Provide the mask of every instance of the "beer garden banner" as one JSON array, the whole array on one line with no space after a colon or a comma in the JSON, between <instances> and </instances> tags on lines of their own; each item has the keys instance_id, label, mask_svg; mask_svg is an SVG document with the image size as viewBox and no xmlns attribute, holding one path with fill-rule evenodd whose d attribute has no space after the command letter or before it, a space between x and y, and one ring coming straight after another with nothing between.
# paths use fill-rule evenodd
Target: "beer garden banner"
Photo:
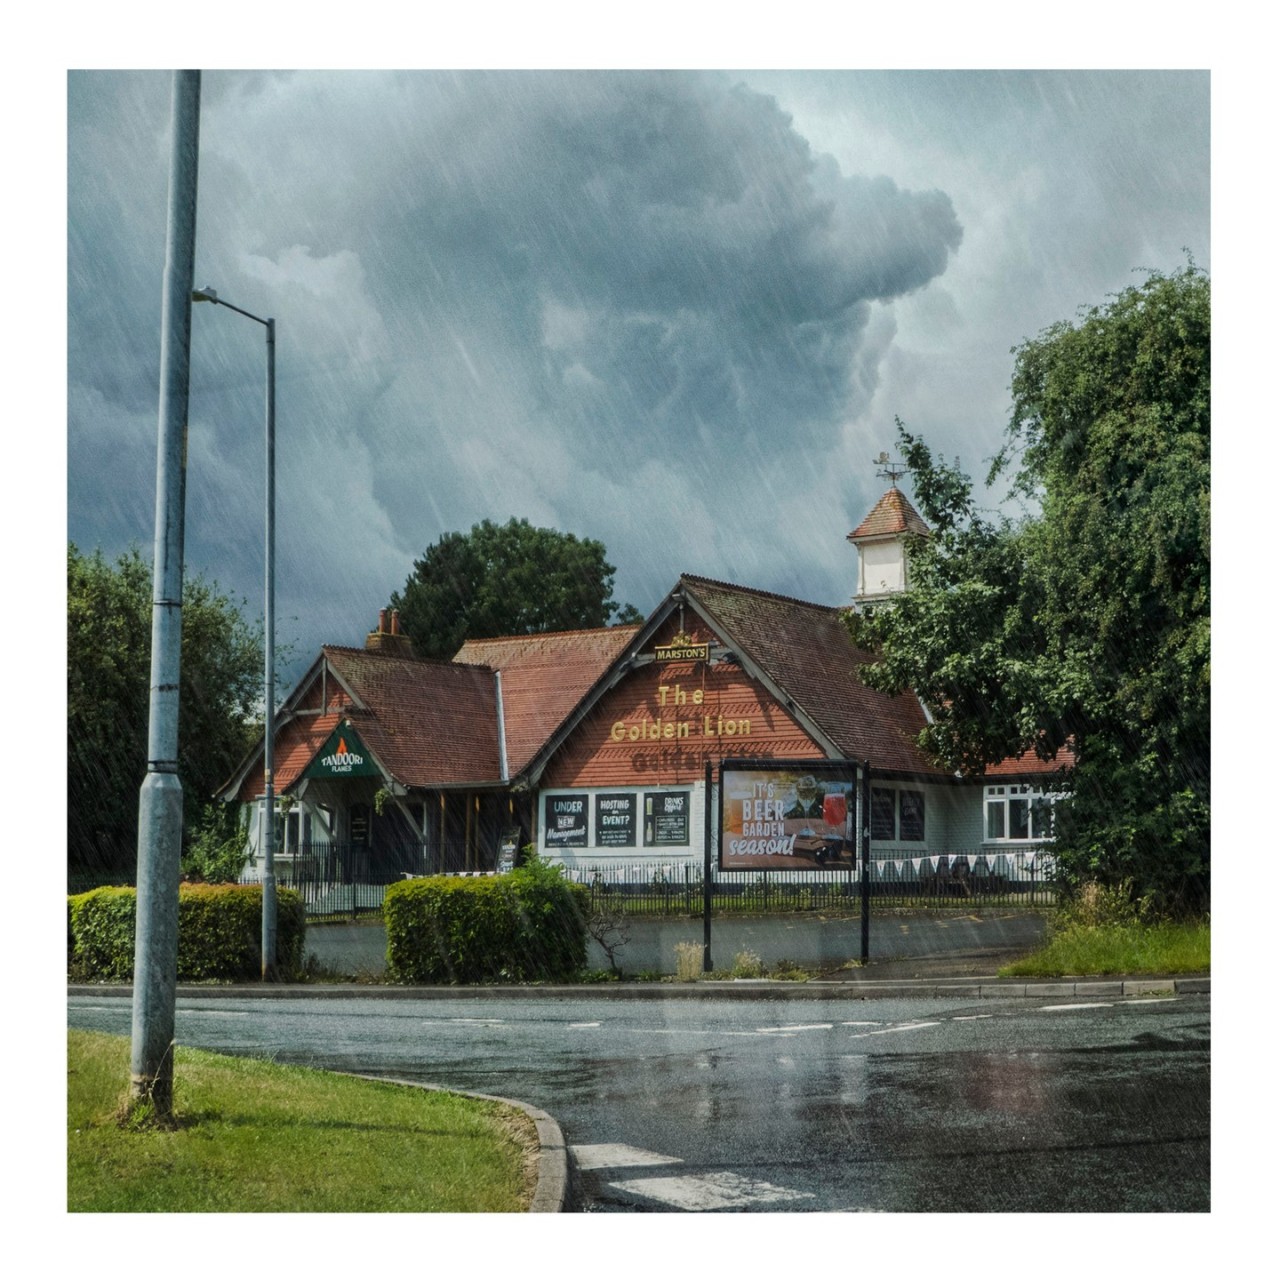
<instances>
[{"instance_id":1,"label":"beer garden banner","mask_svg":"<svg viewBox=\"0 0 1280 1280\"><path fill-rule=\"evenodd\" d=\"M775 869L826 870L856 866L857 766L850 762L810 761L725 761L721 769L720 788L721 800L719 866L721 870Z\"/></svg>"}]
</instances>

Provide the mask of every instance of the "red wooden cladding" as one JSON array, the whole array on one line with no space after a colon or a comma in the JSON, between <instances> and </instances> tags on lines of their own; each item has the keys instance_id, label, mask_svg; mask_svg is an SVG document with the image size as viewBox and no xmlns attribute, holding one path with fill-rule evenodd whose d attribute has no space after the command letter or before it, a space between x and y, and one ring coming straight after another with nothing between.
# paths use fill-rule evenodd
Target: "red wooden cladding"
<instances>
[{"instance_id":1,"label":"red wooden cladding","mask_svg":"<svg viewBox=\"0 0 1280 1280\"><path fill-rule=\"evenodd\" d=\"M823 758L823 752L772 696L735 665L682 662L642 666L604 696L556 754L543 777L543 788L663 785L701 780L708 760L716 767L723 757Z\"/></svg>"}]
</instances>

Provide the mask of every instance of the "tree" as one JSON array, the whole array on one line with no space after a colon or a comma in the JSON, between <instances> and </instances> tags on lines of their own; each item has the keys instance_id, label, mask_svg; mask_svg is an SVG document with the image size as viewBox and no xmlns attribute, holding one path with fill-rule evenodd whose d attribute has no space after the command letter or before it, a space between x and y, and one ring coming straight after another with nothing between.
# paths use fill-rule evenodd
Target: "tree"
<instances>
[{"instance_id":1,"label":"tree","mask_svg":"<svg viewBox=\"0 0 1280 1280\"><path fill-rule=\"evenodd\" d=\"M641 620L630 604L620 608L612 598L614 567L605 561L605 548L600 542L529 525L529 521L513 519L501 527L487 520L473 526L469 534L446 532L415 564L402 592L392 594L390 605L399 610L402 625L422 656L451 658L466 639L599 627Z\"/></svg>"},{"instance_id":2,"label":"tree","mask_svg":"<svg viewBox=\"0 0 1280 1280\"><path fill-rule=\"evenodd\" d=\"M76 872L129 879L135 868L139 791L146 771L149 709L152 570L135 548L110 564L99 550L88 556L68 545L68 863ZM183 583L179 769L184 795L184 822L189 842L215 789L226 780L261 731L262 633L214 583L198 576Z\"/></svg>"},{"instance_id":3,"label":"tree","mask_svg":"<svg viewBox=\"0 0 1280 1280\"><path fill-rule=\"evenodd\" d=\"M921 742L941 763L973 775L997 760L1027 751L1065 762L1056 821L1056 853L1069 881L1124 885L1166 907L1207 904L1209 880L1209 560L1210 290L1208 277L1191 263L1173 276L1156 273L1071 323L1058 323L1015 349L1012 420L987 482L1007 474L1029 513L1016 521L979 514L966 476L955 466L936 463L926 445L899 425L899 436L924 516L936 534L911 546L912 587L895 604L852 624L860 640L881 647L867 680L885 691L917 690L935 717Z\"/></svg>"}]
</instances>

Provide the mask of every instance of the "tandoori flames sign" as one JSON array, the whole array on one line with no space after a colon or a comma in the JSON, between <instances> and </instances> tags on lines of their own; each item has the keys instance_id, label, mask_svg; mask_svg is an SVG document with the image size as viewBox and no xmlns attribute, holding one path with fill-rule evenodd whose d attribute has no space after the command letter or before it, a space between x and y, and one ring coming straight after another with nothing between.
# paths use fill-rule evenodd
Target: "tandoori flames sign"
<instances>
[{"instance_id":1,"label":"tandoori flames sign","mask_svg":"<svg viewBox=\"0 0 1280 1280\"><path fill-rule=\"evenodd\" d=\"M325 777L378 776L381 772L348 720L344 721L331 735L304 772L305 777Z\"/></svg>"},{"instance_id":2,"label":"tandoori flames sign","mask_svg":"<svg viewBox=\"0 0 1280 1280\"><path fill-rule=\"evenodd\" d=\"M855 766L846 762L810 761L726 761L721 768L720 786L721 804L719 866L721 870L767 869L820 870L854 866L856 823Z\"/></svg>"}]
</instances>

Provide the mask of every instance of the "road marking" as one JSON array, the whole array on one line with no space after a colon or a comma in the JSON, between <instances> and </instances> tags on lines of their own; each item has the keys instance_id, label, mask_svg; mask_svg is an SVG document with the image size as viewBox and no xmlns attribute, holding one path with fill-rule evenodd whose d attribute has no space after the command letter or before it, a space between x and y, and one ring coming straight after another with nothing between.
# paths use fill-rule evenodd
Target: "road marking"
<instances>
[{"instance_id":1,"label":"road marking","mask_svg":"<svg viewBox=\"0 0 1280 1280\"><path fill-rule=\"evenodd\" d=\"M609 1184L612 1188L645 1198L653 1199L677 1209L696 1212L722 1209L743 1210L759 1205L815 1198L814 1193L791 1190L763 1182L751 1180L730 1172L712 1174L634 1179Z\"/></svg>"},{"instance_id":2,"label":"road marking","mask_svg":"<svg viewBox=\"0 0 1280 1280\"><path fill-rule=\"evenodd\" d=\"M777 1029L762 1029L750 1031L729 1031L722 1033L727 1037L755 1037L765 1034L772 1035L782 1038L794 1038L796 1033L792 1031L784 1031Z\"/></svg>"},{"instance_id":3,"label":"road marking","mask_svg":"<svg viewBox=\"0 0 1280 1280\"><path fill-rule=\"evenodd\" d=\"M832 1029L833 1024L828 1023L820 1024L802 1024L772 1027L763 1027L755 1029L761 1033L794 1032L823 1029Z\"/></svg>"},{"instance_id":4,"label":"road marking","mask_svg":"<svg viewBox=\"0 0 1280 1280\"><path fill-rule=\"evenodd\" d=\"M1108 1008L1114 1005L1110 1002L1092 1002L1090 1003L1080 1003L1051 1006L1041 1006L1040 1011L1053 1011L1076 1010L1098 1008Z\"/></svg>"},{"instance_id":5,"label":"road marking","mask_svg":"<svg viewBox=\"0 0 1280 1280\"><path fill-rule=\"evenodd\" d=\"M938 1021L932 1021L899 1026L889 1027L874 1031L858 1033L849 1038L865 1038L869 1036L912 1031L940 1025Z\"/></svg>"},{"instance_id":6,"label":"road marking","mask_svg":"<svg viewBox=\"0 0 1280 1280\"><path fill-rule=\"evenodd\" d=\"M623 1144L586 1144L569 1147L575 1161L580 1170L666 1165L684 1162L680 1158L653 1152Z\"/></svg>"},{"instance_id":7,"label":"road marking","mask_svg":"<svg viewBox=\"0 0 1280 1280\"><path fill-rule=\"evenodd\" d=\"M577 1022L568 1024L570 1029L576 1029L600 1027L603 1024L597 1020L592 1022Z\"/></svg>"},{"instance_id":8,"label":"road marking","mask_svg":"<svg viewBox=\"0 0 1280 1280\"><path fill-rule=\"evenodd\" d=\"M952 1021L965 1021L987 1019L992 1018L996 1015L990 1014L980 1014L978 1015L961 1015L953 1017Z\"/></svg>"},{"instance_id":9,"label":"road marking","mask_svg":"<svg viewBox=\"0 0 1280 1280\"><path fill-rule=\"evenodd\" d=\"M446 1019L428 1020L427 1025L431 1025L436 1022L448 1022L457 1024L491 1026L503 1025L503 1020L496 1019L466 1018L455 1017Z\"/></svg>"},{"instance_id":10,"label":"road marking","mask_svg":"<svg viewBox=\"0 0 1280 1280\"><path fill-rule=\"evenodd\" d=\"M842 1026L878 1026L881 1024L876 1021L846 1021L841 1023Z\"/></svg>"}]
</instances>

